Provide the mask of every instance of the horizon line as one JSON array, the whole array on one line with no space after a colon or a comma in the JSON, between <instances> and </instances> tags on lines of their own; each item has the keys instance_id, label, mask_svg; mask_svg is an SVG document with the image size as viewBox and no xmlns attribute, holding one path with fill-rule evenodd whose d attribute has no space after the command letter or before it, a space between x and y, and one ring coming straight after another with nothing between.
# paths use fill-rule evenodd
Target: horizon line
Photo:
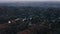
<instances>
[{"instance_id":1,"label":"horizon line","mask_svg":"<svg viewBox=\"0 0 60 34\"><path fill-rule=\"evenodd\" d=\"M10 3L19 2L23 3L24 2L60 2L60 1L7 1L1 2L0 0L0 3Z\"/></svg>"}]
</instances>

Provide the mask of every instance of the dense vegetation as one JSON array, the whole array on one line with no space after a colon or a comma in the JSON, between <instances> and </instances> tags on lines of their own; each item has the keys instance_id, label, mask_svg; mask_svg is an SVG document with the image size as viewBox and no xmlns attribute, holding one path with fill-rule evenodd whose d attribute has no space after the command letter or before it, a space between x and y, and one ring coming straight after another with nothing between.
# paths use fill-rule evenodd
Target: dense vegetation
<instances>
[{"instance_id":1,"label":"dense vegetation","mask_svg":"<svg viewBox=\"0 0 60 34\"><path fill-rule=\"evenodd\" d=\"M33 18L37 17L41 19L39 20L52 20L50 21L55 20L59 20L60 18L60 8L49 7L49 8L37 7L0 7L0 17L4 18L2 17L7 18L9 18L10 17L14 19L13 17L18 18L18 17L25 18L25 17L28 18L32 17Z\"/></svg>"},{"instance_id":2,"label":"dense vegetation","mask_svg":"<svg viewBox=\"0 0 60 34\"><path fill-rule=\"evenodd\" d=\"M44 8L44 7L12 7L12 6L11 7L7 7L8 6L0 7L0 23L7 23L8 22L8 20L13 20L17 18L27 18L27 21L31 22L32 24L37 24L40 25L40 24L43 24L43 25L49 25L50 23L52 28L56 28L57 29L60 28L60 27L59 27L60 25L59 24L60 24L60 8L49 7L48 8L46 7ZM29 20L30 18L32 18L32 20ZM51 23L52 23L52 24ZM59 30L60 30L60 29ZM58 32L59 32L59 31Z\"/></svg>"}]
</instances>

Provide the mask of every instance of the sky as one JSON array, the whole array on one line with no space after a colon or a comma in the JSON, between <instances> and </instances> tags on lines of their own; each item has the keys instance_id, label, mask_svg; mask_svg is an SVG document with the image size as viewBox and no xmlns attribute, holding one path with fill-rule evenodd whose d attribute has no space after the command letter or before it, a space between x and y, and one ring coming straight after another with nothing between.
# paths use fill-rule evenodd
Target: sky
<instances>
[{"instance_id":1,"label":"sky","mask_svg":"<svg viewBox=\"0 0 60 34\"><path fill-rule=\"evenodd\" d=\"M16 2L19 1L17 2L22 1L60 1L60 0L0 0L0 2Z\"/></svg>"}]
</instances>

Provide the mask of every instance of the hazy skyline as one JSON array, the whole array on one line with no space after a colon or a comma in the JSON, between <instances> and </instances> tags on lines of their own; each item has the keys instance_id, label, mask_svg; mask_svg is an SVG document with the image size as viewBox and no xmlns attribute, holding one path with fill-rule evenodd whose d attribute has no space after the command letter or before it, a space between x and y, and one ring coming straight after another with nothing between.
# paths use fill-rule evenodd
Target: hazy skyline
<instances>
[{"instance_id":1,"label":"hazy skyline","mask_svg":"<svg viewBox=\"0 0 60 34\"><path fill-rule=\"evenodd\" d=\"M0 0L0 2L11 2L22 1L60 1L60 0Z\"/></svg>"}]
</instances>

